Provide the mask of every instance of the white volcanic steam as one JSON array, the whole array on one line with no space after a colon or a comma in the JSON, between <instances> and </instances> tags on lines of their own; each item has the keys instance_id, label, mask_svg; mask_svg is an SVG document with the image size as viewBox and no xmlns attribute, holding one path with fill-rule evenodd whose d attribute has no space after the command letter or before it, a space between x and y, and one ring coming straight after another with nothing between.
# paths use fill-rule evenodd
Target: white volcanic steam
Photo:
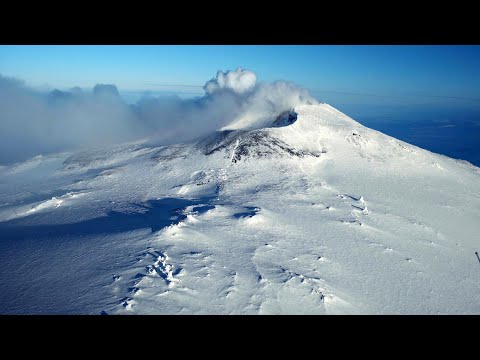
<instances>
[{"instance_id":1,"label":"white volcanic steam","mask_svg":"<svg viewBox=\"0 0 480 360\"><path fill-rule=\"evenodd\" d=\"M7 164L24 160L35 155L126 141L149 137L157 143L170 143L186 141L221 128L251 128L263 126L281 112L302 104L318 103L306 90L286 81L279 81L272 83L257 83L257 77L254 72L239 68L234 71L218 72L216 78L207 82L204 87L205 95L196 98L182 99L176 96L152 97L143 97L134 105L127 105L120 97L117 88L113 85L97 84L91 92L85 92L78 88L74 88L69 91L54 90L48 94L40 93L29 88L18 80L0 76L0 164Z\"/></svg>"},{"instance_id":2,"label":"white volcanic steam","mask_svg":"<svg viewBox=\"0 0 480 360\"><path fill-rule=\"evenodd\" d=\"M208 95L224 89L228 89L238 94L240 94L251 91L256 86L257 77L255 73L249 70L244 70L238 67L236 71L228 71L225 73L218 70L216 78L209 81L205 84L204 89Z\"/></svg>"}]
</instances>

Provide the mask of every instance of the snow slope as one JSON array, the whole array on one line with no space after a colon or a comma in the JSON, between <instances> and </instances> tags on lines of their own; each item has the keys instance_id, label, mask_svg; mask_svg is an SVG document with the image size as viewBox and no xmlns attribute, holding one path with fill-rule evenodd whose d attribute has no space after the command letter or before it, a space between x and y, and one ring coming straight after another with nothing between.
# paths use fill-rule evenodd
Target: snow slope
<instances>
[{"instance_id":1,"label":"snow slope","mask_svg":"<svg viewBox=\"0 0 480 360\"><path fill-rule=\"evenodd\" d=\"M462 314L480 313L480 264L477 258L480 208L480 169L468 163L435 154L365 127L328 105L303 105L272 120L271 127L223 129L194 143L158 147L143 141L79 153L37 158L27 163L0 169L0 268L1 313L75 313L146 314Z\"/></svg>"}]
</instances>

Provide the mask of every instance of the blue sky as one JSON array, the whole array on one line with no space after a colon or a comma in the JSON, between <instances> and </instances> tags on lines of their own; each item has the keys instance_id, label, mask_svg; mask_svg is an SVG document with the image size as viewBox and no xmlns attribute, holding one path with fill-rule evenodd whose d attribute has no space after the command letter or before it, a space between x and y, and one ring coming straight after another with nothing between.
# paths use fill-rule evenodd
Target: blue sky
<instances>
[{"instance_id":1,"label":"blue sky","mask_svg":"<svg viewBox=\"0 0 480 360\"><path fill-rule=\"evenodd\" d=\"M255 71L261 81L289 80L306 87L318 98L338 102L356 103L385 102L440 101L450 103L480 104L480 46L259 46L77 46L0 46L0 75L22 78L29 85L36 87L67 89L74 86L90 88L99 83L112 83L117 85L120 91L171 90L189 93L202 93L201 86L215 75L217 70L234 69L239 66ZM170 87L162 85L190 85L194 87Z\"/></svg>"}]
</instances>

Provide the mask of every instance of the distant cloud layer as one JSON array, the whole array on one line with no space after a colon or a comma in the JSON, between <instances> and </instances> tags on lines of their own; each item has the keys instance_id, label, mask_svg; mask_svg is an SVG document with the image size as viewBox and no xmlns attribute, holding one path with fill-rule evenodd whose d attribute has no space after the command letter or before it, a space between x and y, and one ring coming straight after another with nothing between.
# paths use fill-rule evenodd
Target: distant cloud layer
<instances>
[{"instance_id":1,"label":"distant cloud layer","mask_svg":"<svg viewBox=\"0 0 480 360\"><path fill-rule=\"evenodd\" d=\"M69 91L55 90L47 94L36 92L19 80L0 76L0 164L7 164L24 160L35 155L134 140L147 137L158 143L165 144L190 140L221 128L245 128L260 127L284 110L303 104L317 102L307 91L289 82L279 81L272 83L257 83L257 77L254 72L239 68L234 71L218 72L216 78L205 83L205 96L188 99L182 99L176 96L154 97L144 97L133 105L127 105L121 98L115 85L107 84L97 84L92 91L83 91L79 88L73 88Z\"/></svg>"},{"instance_id":2,"label":"distant cloud layer","mask_svg":"<svg viewBox=\"0 0 480 360\"><path fill-rule=\"evenodd\" d=\"M93 93L83 93L78 89L68 92L56 90L48 94L42 94L34 91L17 80L0 77L0 164L20 161L35 155L128 140L145 134L137 123L134 115L128 106L118 97L105 96Z\"/></svg>"}]
</instances>

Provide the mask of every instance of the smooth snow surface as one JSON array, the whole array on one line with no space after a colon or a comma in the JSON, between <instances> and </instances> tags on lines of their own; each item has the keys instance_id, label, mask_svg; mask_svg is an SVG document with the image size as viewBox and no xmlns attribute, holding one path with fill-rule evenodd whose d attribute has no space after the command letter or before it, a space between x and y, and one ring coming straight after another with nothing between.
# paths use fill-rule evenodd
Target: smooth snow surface
<instances>
[{"instance_id":1,"label":"smooth snow surface","mask_svg":"<svg viewBox=\"0 0 480 360\"><path fill-rule=\"evenodd\" d=\"M0 293L1 313L60 313L159 314L480 314L480 264L475 254L479 250L480 218L480 169L470 164L426 151L365 127L327 104L301 106L271 122L274 126L254 130L250 128L218 131L196 143L157 147L136 143L72 154L40 157L19 165L0 168Z\"/></svg>"}]
</instances>

